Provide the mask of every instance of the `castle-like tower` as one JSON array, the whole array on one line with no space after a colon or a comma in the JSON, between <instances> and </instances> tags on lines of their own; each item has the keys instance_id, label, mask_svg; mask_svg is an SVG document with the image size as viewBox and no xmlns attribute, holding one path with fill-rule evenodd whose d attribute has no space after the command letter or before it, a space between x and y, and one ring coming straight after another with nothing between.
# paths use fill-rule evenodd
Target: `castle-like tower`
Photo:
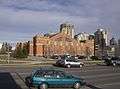
<instances>
[{"instance_id":1,"label":"castle-like tower","mask_svg":"<svg viewBox=\"0 0 120 89\"><path fill-rule=\"evenodd\" d=\"M67 23L63 23L65 24L61 24L60 27L60 32L66 34L70 35L73 39L74 37L74 25Z\"/></svg>"}]
</instances>

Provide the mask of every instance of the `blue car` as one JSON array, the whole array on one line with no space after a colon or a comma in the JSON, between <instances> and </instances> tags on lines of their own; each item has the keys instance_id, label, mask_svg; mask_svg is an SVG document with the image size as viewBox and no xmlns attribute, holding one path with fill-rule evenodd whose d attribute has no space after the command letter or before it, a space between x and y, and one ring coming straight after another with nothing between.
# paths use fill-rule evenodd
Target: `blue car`
<instances>
[{"instance_id":1,"label":"blue car","mask_svg":"<svg viewBox=\"0 0 120 89\"><path fill-rule=\"evenodd\" d=\"M35 70L34 70L31 75L25 78L27 86L32 87L37 87L39 89L44 89L56 87L58 88L59 87L66 87L66 88L68 87L76 89L81 89L79 88L85 84L85 83L84 79L73 76L68 74L63 71L57 69L49 68L39 68Z\"/></svg>"}]
</instances>

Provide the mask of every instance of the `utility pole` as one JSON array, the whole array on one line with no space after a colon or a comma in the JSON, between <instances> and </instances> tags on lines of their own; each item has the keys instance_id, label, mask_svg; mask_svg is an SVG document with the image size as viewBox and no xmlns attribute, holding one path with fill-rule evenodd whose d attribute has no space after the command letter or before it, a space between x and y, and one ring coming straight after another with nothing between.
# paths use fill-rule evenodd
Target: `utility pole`
<instances>
[{"instance_id":1,"label":"utility pole","mask_svg":"<svg viewBox=\"0 0 120 89\"><path fill-rule=\"evenodd\" d=\"M9 59L10 55L8 50L8 63L9 65L9 61L10 57Z\"/></svg>"},{"instance_id":2,"label":"utility pole","mask_svg":"<svg viewBox=\"0 0 120 89\"><path fill-rule=\"evenodd\" d=\"M9 56L10 58L9 49L9 45L7 45L8 47L7 46L8 50L8 65L9 63L9 58L10 60Z\"/></svg>"}]
</instances>

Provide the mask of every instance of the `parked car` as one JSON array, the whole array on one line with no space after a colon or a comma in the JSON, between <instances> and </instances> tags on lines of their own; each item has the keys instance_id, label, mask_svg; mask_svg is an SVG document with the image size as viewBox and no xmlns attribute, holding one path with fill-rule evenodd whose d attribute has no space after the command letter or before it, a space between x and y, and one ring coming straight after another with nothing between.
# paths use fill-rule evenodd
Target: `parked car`
<instances>
[{"instance_id":1,"label":"parked car","mask_svg":"<svg viewBox=\"0 0 120 89\"><path fill-rule=\"evenodd\" d=\"M58 55L54 55L50 57L53 59L59 59L61 57Z\"/></svg>"},{"instance_id":2,"label":"parked car","mask_svg":"<svg viewBox=\"0 0 120 89\"><path fill-rule=\"evenodd\" d=\"M62 61L61 59L59 60L57 60L55 64L56 66L60 66Z\"/></svg>"},{"instance_id":3,"label":"parked car","mask_svg":"<svg viewBox=\"0 0 120 89\"><path fill-rule=\"evenodd\" d=\"M57 69L49 68L39 68L35 70L31 73L31 75L26 77L25 80L27 86L32 87L37 87L39 89L44 89L56 87L57 88L63 87L70 88L68 87L76 89L81 89L79 88L85 84L85 80L81 78L68 74L63 71Z\"/></svg>"},{"instance_id":4,"label":"parked car","mask_svg":"<svg viewBox=\"0 0 120 89\"><path fill-rule=\"evenodd\" d=\"M70 54L66 54L64 55L60 55L60 58L63 59L71 57L71 55Z\"/></svg>"},{"instance_id":5,"label":"parked car","mask_svg":"<svg viewBox=\"0 0 120 89\"><path fill-rule=\"evenodd\" d=\"M70 58L61 59L56 62L57 67L58 66L61 66L69 68L72 67L83 67L84 65L84 63L73 57L68 57Z\"/></svg>"},{"instance_id":6,"label":"parked car","mask_svg":"<svg viewBox=\"0 0 120 89\"><path fill-rule=\"evenodd\" d=\"M120 65L120 58L118 57L111 57L113 58L108 59L110 58L106 59L105 58L105 63L109 66L110 65L117 66L115 65Z\"/></svg>"}]
</instances>

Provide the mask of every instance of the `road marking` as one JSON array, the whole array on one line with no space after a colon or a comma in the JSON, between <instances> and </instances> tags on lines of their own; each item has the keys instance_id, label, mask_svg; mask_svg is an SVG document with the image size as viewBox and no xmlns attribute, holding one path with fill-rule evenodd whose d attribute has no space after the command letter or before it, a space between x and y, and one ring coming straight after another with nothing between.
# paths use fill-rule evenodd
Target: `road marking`
<instances>
[{"instance_id":1,"label":"road marking","mask_svg":"<svg viewBox=\"0 0 120 89\"><path fill-rule=\"evenodd\" d=\"M120 82L115 82L115 83L103 84L105 86L117 85L120 85Z\"/></svg>"},{"instance_id":2,"label":"road marking","mask_svg":"<svg viewBox=\"0 0 120 89\"><path fill-rule=\"evenodd\" d=\"M31 74L27 72L25 73L19 73L19 75L26 75ZM16 75L16 73L11 73L12 75Z\"/></svg>"},{"instance_id":3,"label":"road marking","mask_svg":"<svg viewBox=\"0 0 120 89\"><path fill-rule=\"evenodd\" d=\"M120 82L115 82L113 83L100 84L96 84L96 86L98 86L104 88L102 87L114 86L119 85L120 87Z\"/></svg>"},{"instance_id":4,"label":"road marking","mask_svg":"<svg viewBox=\"0 0 120 89\"><path fill-rule=\"evenodd\" d=\"M22 89L30 89L30 88L26 86L24 79L16 72L12 73L11 74L15 80L17 84L21 86Z\"/></svg>"}]
</instances>

